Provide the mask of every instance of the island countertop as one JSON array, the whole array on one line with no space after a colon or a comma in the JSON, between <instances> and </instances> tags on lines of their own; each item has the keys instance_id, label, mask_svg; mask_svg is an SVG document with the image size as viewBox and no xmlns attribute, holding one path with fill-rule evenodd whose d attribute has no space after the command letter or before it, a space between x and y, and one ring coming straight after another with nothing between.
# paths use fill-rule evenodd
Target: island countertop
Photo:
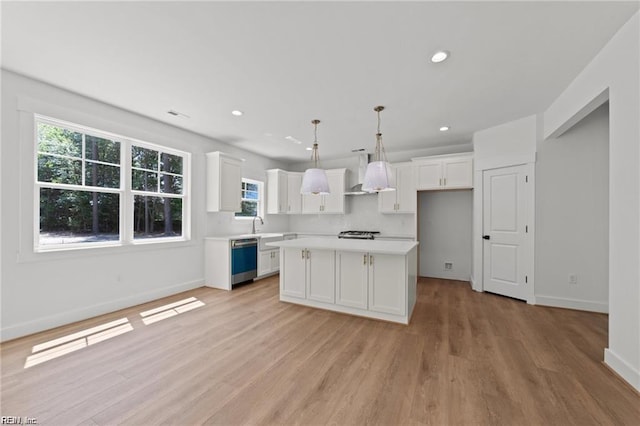
<instances>
[{"instance_id":1,"label":"island countertop","mask_svg":"<svg viewBox=\"0 0 640 426\"><path fill-rule=\"evenodd\" d=\"M365 252L369 253L386 254L405 255L419 244L415 241L400 241L378 240L344 239L310 238L301 238L292 240L272 242L265 244L269 246L285 248L316 249L342 251Z\"/></svg>"}]
</instances>

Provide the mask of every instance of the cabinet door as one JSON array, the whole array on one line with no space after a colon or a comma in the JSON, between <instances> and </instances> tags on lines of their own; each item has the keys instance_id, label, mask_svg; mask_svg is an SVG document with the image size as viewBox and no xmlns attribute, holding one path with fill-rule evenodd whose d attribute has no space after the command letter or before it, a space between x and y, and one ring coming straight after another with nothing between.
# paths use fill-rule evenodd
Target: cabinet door
<instances>
[{"instance_id":1,"label":"cabinet door","mask_svg":"<svg viewBox=\"0 0 640 426\"><path fill-rule=\"evenodd\" d=\"M271 265L270 272L275 272L279 271L280 263L280 254L279 249L275 249L277 250L272 250L271 259Z\"/></svg>"},{"instance_id":2,"label":"cabinet door","mask_svg":"<svg viewBox=\"0 0 640 426\"><path fill-rule=\"evenodd\" d=\"M288 182L287 173L283 170L267 170L267 214L275 214L286 213L287 208Z\"/></svg>"},{"instance_id":3,"label":"cabinet door","mask_svg":"<svg viewBox=\"0 0 640 426\"><path fill-rule=\"evenodd\" d=\"M440 189L442 182L442 163L439 159L434 161L422 162L416 163L415 169L416 173L416 184L417 190Z\"/></svg>"},{"instance_id":4,"label":"cabinet door","mask_svg":"<svg viewBox=\"0 0 640 426\"><path fill-rule=\"evenodd\" d=\"M322 195L306 194L302 196L302 213L320 213L322 205L323 197Z\"/></svg>"},{"instance_id":5,"label":"cabinet door","mask_svg":"<svg viewBox=\"0 0 640 426\"><path fill-rule=\"evenodd\" d=\"M288 194L288 201L287 212L290 214L296 214L302 212L302 196L300 192L302 181L302 174L298 173L293 173L289 172L287 179L288 186L287 190Z\"/></svg>"},{"instance_id":6,"label":"cabinet door","mask_svg":"<svg viewBox=\"0 0 640 426\"><path fill-rule=\"evenodd\" d=\"M396 191L382 191L378 193L378 208L379 212L384 213L395 213L397 206L397 193L400 189L401 184L398 179L396 166L392 166L392 171L395 175L396 185Z\"/></svg>"},{"instance_id":7,"label":"cabinet door","mask_svg":"<svg viewBox=\"0 0 640 426\"><path fill-rule=\"evenodd\" d=\"M345 185L345 170L336 171L328 170L327 175L330 190L330 194L323 196L324 200L323 201L324 206L321 211L324 213L344 213Z\"/></svg>"},{"instance_id":8,"label":"cabinet door","mask_svg":"<svg viewBox=\"0 0 640 426\"><path fill-rule=\"evenodd\" d=\"M307 277L308 279L307 294L308 299L330 303L334 303L335 299L335 252L328 250L308 250L307 255Z\"/></svg>"},{"instance_id":9,"label":"cabinet door","mask_svg":"<svg viewBox=\"0 0 640 426\"><path fill-rule=\"evenodd\" d=\"M272 250L266 251L259 251L258 262L258 276L266 275L272 272L272 263L271 265L272 257Z\"/></svg>"},{"instance_id":10,"label":"cabinet door","mask_svg":"<svg viewBox=\"0 0 640 426\"><path fill-rule=\"evenodd\" d=\"M397 205L396 210L397 213L415 213L416 209L416 200L417 196L414 183L413 174L413 168L411 164L405 164L396 167L396 183L397 187L396 194Z\"/></svg>"},{"instance_id":11,"label":"cabinet door","mask_svg":"<svg viewBox=\"0 0 640 426\"><path fill-rule=\"evenodd\" d=\"M383 313L387 313L401 315L405 315L406 311L406 300L407 280L406 261L405 256L378 254L373 254L369 256L369 310Z\"/></svg>"},{"instance_id":12,"label":"cabinet door","mask_svg":"<svg viewBox=\"0 0 640 426\"><path fill-rule=\"evenodd\" d=\"M283 263L284 272L281 276L281 294L288 296L302 298L306 298L306 261L304 249L292 248L284 248L283 251L284 258Z\"/></svg>"},{"instance_id":13,"label":"cabinet door","mask_svg":"<svg viewBox=\"0 0 640 426\"><path fill-rule=\"evenodd\" d=\"M236 161L222 157L221 156L220 161L220 210L223 211L237 212L241 210L241 185L242 179L241 164Z\"/></svg>"},{"instance_id":14,"label":"cabinet door","mask_svg":"<svg viewBox=\"0 0 640 426\"><path fill-rule=\"evenodd\" d=\"M336 304L356 308L367 309L368 303L367 297L368 291L367 281L368 279L368 262L366 253L350 252L338 252L336 254Z\"/></svg>"},{"instance_id":15,"label":"cabinet door","mask_svg":"<svg viewBox=\"0 0 640 426\"><path fill-rule=\"evenodd\" d=\"M473 162L471 158L456 158L454 159L444 160L443 168L444 166L443 175L444 179L443 183L445 188L473 188Z\"/></svg>"}]
</instances>

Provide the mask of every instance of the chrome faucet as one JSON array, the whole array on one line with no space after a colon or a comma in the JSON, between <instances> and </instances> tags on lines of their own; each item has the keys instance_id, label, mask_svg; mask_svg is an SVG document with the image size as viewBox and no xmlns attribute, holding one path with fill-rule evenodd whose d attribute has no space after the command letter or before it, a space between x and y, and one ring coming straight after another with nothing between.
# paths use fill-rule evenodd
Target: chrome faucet
<instances>
[{"instance_id":1,"label":"chrome faucet","mask_svg":"<svg viewBox=\"0 0 640 426\"><path fill-rule=\"evenodd\" d=\"M261 224L264 225L264 223L263 219L259 216L256 215L253 219L252 222L252 234L256 234L255 220L258 219L260 219Z\"/></svg>"}]
</instances>

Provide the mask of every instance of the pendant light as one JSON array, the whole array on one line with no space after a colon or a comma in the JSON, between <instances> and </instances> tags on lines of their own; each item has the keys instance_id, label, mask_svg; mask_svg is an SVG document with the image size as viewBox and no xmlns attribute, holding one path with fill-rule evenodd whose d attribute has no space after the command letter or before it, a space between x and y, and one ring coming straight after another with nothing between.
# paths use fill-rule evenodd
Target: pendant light
<instances>
[{"instance_id":1,"label":"pendant light","mask_svg":"<svg viewBox=\"0 0 640 426\"><path fill-rule=\"evenodd\" d=\"M380 131L380 112L384 110L384 106L378 106L373 109L377 112L378 124L376 138L376 143L373 161L368 164L365 174L362 190L368 192L375 192L395 190L395 180L391 167L386 158L386 153L382 141L382 135Z\"/></svg>"},{"instance_id":2,"label":"pendant light","mask_svg":"<svg viewBox=\"0 0 640 426\"><path fill-rule=\"evenodd\" d=\"M317 136L317 126L321 121L316 119L311 122L314 126L314 141L312 153L313 168L307 169L304 174L301 187L301 194L325 195L330 193L328 179L325 170L318 168L319 158Z\"/></svg>"}]
</instances>

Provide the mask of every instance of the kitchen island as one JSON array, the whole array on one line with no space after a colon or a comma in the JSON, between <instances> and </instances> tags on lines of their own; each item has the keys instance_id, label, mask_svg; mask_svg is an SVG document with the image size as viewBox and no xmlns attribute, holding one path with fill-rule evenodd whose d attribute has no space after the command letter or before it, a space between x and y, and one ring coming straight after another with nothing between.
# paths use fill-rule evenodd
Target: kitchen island
<instances>
[{"instance_id":1,"label":"kitchen island","mask_svg":"<svg viewBox=\"0 0 640 426\"><path fill-rule=\"evenodd\" d=\"M280 248L280 300L287 302L361 316L408 324L416 301L417 263L417 241L391 241L315 238L303 238L294 240L268 243L269 245Z\"/></svg>"}]
</instances>

